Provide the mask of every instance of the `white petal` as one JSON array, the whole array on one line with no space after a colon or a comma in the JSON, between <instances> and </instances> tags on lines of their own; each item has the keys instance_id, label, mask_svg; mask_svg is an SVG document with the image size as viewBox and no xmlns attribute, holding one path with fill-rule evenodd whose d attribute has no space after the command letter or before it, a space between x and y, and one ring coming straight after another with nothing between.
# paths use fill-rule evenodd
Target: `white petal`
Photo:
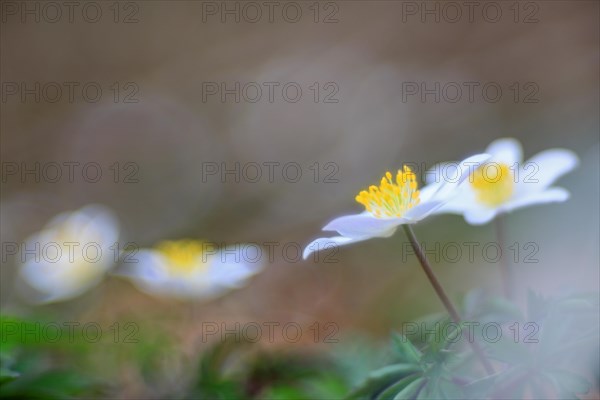
<instances>
[{"instance_id":1,"label":"white petal","mask_svg":"<svg viewBox=\"0 0 600 400\"><path fill-rule=\"evenodd\" d=\"M45 225L45 229L53 229L64 225L65 223L73 213L74 212L68 211L59 214L55 216Z\"/></svg>"},{"instance_id":2,"label":"white petal","mask_svg":"<svg viewBox=\"0 0 600 400\"><path fill-rule=\"evenodd\" d=\"M464 216L466 222L472 225L480 225L485 224L491 221L495 217L497 213L497 209L477 208L473 208L465 211Z\"/></svg>"},{"instance_id":3,"label":"white petal","mask_svg":"<svg viewBox=\"0 0 600 400\"><path fill-rule=\"evenodd\" d=\"M52 292L54 290L61 292L67 289L63 289L63 283L57 273L58 272L56 264L48 262L42 259L40 261L30 260L22 265L19 271L21 276L26 283L38 291L46 293Z\"/></svg>"},{"instance_id":4,"label":"white petal","mask_svg":"<svg viewBox=\"0 0 600 400\"><path fill-rule=\"evenodd\" d=\"M467 158L460 162L443 162L435 165L425 172L425 182L427 186L431 185L440 184L438 185L447 184L458 185L465 181L476 168L491 158L491 155L486 153L481 153Z\"/></svg>"},{"instance_id":5,"label":"white petal","mask_svg":"<svg viewBox=\"0 0 600 400\"><path fill-rule=\"evenodd\" d=\"M226 286L217 284L211 281L208 275L201 276L183 277L174 277L160 284L153 285L146 288L146 291L160 296L183 299L208 299L224 293L230 289Z\"/></svg>"},{"instance_id":6,"label":"white petal","mask_svg":"<svg viewBox=\"0 0 600 400\"><path fill-rule=\"evenodd\" d=\"M449 176L453 181L448 183L434 184L429 185L423 188L426 200L429 203L439 202L440 204L432 207L421 219L430 214L435 214L450 213L461 214L475 206L474 195L469 185L469 178L474 170L478 168L483 163L490 159L490 155L483 153L467 158L457 165L458 170L460 174L459 178Z\"/></svg>"},{"instance_id":7,"label":"white petal","mask_svg":"<svg viewBox=\"0 0 600 400\"><path fill-rule=\"evenodd\" d=\"M522 159L522 148L520 142L513 138L502 138L494 141L487 147L486 152L492 156L492 161L504 163L509 166L513 166L517 163L521 163Z\"/></svg>"},{"instance_id":8,"label":"white petal","mask_svg":"<svg viewBox=\"0 0 600 400\"><path fill-rule=\"evenodd\" d=\"M164 263L164 258L155 251L147 249L142 249L125 262L122 265L113 275L127 278L133 280L141 280L151 282L162 282L168 279L169 275L167 266Z\"/></svg>"},{"instance_id":9,"label":"white petal","mask_svg":"<svg viewBox=\"0 0 600 400\"><path fill-rule=\"evenodd\" d=\"M307 259L313 252L322 251L330 251L344 245L350 244L369 239L369 237L361 238L354 238L339 236L327 238L319 238L313 241L307 245L303 252L303 259Z\"/></svg>"},{"instance_id":10,"label":"white petal","mask_svg":"<svg viewBox=\"0 0 600 400\"><path fill-rule=\"evenodd\" d=\"M548 187L560 177L576 168L579 163L578 157L574 152L564 149L551 149L538 153L521 166L518 179L518 187L519 193L530 193L542 190Z\"/></svg>"},{"instance_id":11,"label":"white petal","mask_svg":"<svg viewBox=\"0 0 600 400\"><path fill-rule=\"evenodd\" d=\"M426 171L423 178L426 185L431 185L443 182L454 177L454 176L458 176L458 168L457 170L458 163L450 162L442 162L435 165Z\"/></svg>"},{"instance_id":12,"label":"white petal","mask_svg":"<svg viewBox=\"0 0 600 400\"><path fill-rule=\"evenodd\" d=\"M26 248L37 248L38 255L27 257L27 261L20 267L20 275L24 283L44 295L41 301L45 302L63 300L75 297L100 282L106 270L113 266L114 262L113 255L109 249L112 242L104 243L103 239L116 240L118 233L116 219L108 216L111 220L98 220L99 223L94 226L94 216L104 216L98 208L94 214L90 208L77 211L59 214L48 223L45 229L31 236L27 241ZM97 253L85 247L92 244L96 243L101 246ZM100 230L107 228L108 235L103 235ZM64 245L68 242L73 243L73 247ZM92 258L87 260L84 255Z\"/></svg>"},{"instance_id":13,"label":"white petal","mask_svg":"<svg viewBox=\"0 0 600 400\"><path fill-rule=\"evenodd\" d=\"M40 299L44 302L57 301L70 299L78 296L101 281L104 275L105 270L95 263L87 262L80 260L76 262L68 262L68 256L62 258L56 263L46 261L42 258L38 262L31 260L22 265L19 272L22 279L29 286L45 296Z\"/></svg>"},{"instance_id":14,"label":"white petal","mask_svg":"<svg viewBox=\"0 0 600 400\"><path fill-rule=\"evenodd\" d=\"M234 248L222 250L211 258L209 268L207 272L211 283L227 287L241 287L249 277L259 272L262 268L264 263L263 257L265 256L261 248L257 246L259 252L247 252L245 247L237 246Z\"/></svg>"},{"instance_id":15,"label":"white petal","mask_svg":"<svg viewBox=\"0 0 600 400\"><path fill-rule=\"evenodd\" d=\"M130 263L124 264L114 275L128 279L141 291L150 295L154 296L184 299L197 298L195 299L212 297L223 291L222 287L217 288L218 285L210 285L206 272L185 276L174 276L169 273L169 268L166 264L167 260L156 250L145 249L138 252L135 256L136 263Z\"/></svg>"},{"instance_id":16,"label":"white petal","mask_svg":"<svg viewBox=\"0 0 600 400\"><path fill-rule=\"evenodd\" d=\"M466 159L457 164L457 168L460 175L456 176L441 176L445 180L438 185L438 190L431 195L430 200L447 200L456 195L456 190L464 184L468 182L468 179L475 170L482 164L490 159L490 155L485 153L481 154L477 154Z\"/></svg>"},{"instance_id":17,"label":"white petal","mask_svg":"<svg viewBox=\"0 0 600 400\"><path fill-rule=\"evenodd\" d=\"M99 244L104 247L110 247L118 240L119 232L119 225L118 220L114 213L105 207L98 205L92 205L84 208L80 211L89 217L89 221L85 228L81 231L84 237L92 236L97 238Z\"/></svg>"},{"instance_id":18,"label":"white petal","mask_svg":"<svg viewBox=\"0 0 600 400\"><path fill-rule=\"evenodd\" d=\"M472 199L471 196L462 195L458 196L447 202L433 212L436 215L448 213L453 214L457 214L462 215L468 210L481 208L481 205Z\"/></svg>"},{"instance_id":19,"label":"white petal","mask_svg":"<svg viewBox=\"0 0 600 400\"><path fill-rule=\"evenodd\" d=\"M467 179L472 173L475 170L482 164L489 160L491 157L491 155L487 153L481 153L467 158L460 162L458 167L461 174L457 182L451 182L457 185L459 185L466 181Z\"/></svg>"},{"instance_id":20,"label":"white petal","mask_svg":"<svg viewBox=\"0 0 600 400\"><path fill-rule=\"evenodd\" d=\"M346 237L357 238L384 237L389 237L397 226L408 221L403 218L376 218L371 213L365 212L360 214L343 216L335 219L326 225L323 229L325 231L336 231L341 235Z\"/></svg>"},{"instance_id":21,"label":"white petal","mask_svg":"<svg viewBox=\"0 0 600 400\"><path fill-rule=\"evenodd\" d=\"M420 201L423 202L427 202L435 195L436 195L440 188L441 184L439 183L431 183L419 189L420 194L419 195ZM437 198L440 199L440 197Z\"/></svg>"},{"instance_id":22,"label":"white petal","mask_svg":"<svg viewBox=\"0 0 600 400\"><path fill-rule=\"evenodd\" d=\"M205 266L199 265L198 270L186 275L174 275L169 272L168 260L155 250L142 250L136 256L138 263L125 266L118 272L119 276L130 279L138 289L151 295L183 299L206 299L213 298L226 292L233 288L241 287L249 277L257 273L263 267L262 256L255 263L254 254L246 254L241 247L224 249L211 256ZM245 260L246 256L252 260Z\"/></svg>"},{"instance_id":23,"label":"white petal","mask_svg":"<svg viewBox=\"0 0 600 400\"><path fill-rule=\"evenodd\" d=\"M521 196L518 197L506 204L502 207L502 211L511 211L520 208L536 204L540 204L566 201L569 197L569 192L565 189L557 187L555 187L539 192L534 192L530 194Z\"/></svg>"},{"instance_id":24,"label":"white petal","mask_svg":"<svg viewBox=\"0 0 600 400\"><path fill-rule=\"evenodd\" d=\"M443 201L430 201L421 203L414 207L410 209L405 213L403 217L408 220L412 223L417 222L423 219L433 213L438 209L446 203Z\"/></svg>"}]
</instances>

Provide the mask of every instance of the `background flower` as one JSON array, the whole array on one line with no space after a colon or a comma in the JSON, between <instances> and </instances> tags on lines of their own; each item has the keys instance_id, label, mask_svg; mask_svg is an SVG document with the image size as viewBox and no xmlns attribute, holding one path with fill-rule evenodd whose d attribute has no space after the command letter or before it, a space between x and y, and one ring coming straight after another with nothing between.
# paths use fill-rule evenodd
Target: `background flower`
<instances>
[{"instance_id":1,"label":"background flower","mask_svg":"<svg viewBox=\"0 0 600 400\"><path fill-rule=\"evenodd\" d=\"M218 296L232 289L241 287L246 283L247 279L261 270L262 266L261 256L248 255L250 245L240 244L233 247L216 250L215 244L192 240L162 241L153 249L144 249L137 253L130 262L124 265L122 270L118 275L128 278L141 290L152 295L185 299L206 299ZM252 245L257 251L261 252L259 247Z\"/></svg>"},{"instance_id":2,"label":"background flower","mask_svg":"<svg viewBox=\"0 0 600 400\"><path fill-rule=\"evenodd\" d=\"M578 158L574 152L564 149L551 149L540 152L524 163L520 144L516 139L504 138L492 142L485 151L491 155L488 162L483 165L470 176L469 183L462 186L456 195L434 213L454 213L463 215L468 223L476 225L484 224L490 221L498 214L508 212L531 205L566 201L570 195L566 189L550 186L563 175L573 170L579 163ZM445 174L454 166L447 163L435 165L427 175L430 180L437 176Z\"/></svg>"},{"instance_id":3,"label":"background flower","mask_svg":"<svg viewBox=\"0 0 600 400\"><path fill-rule=\"evenodd\" d=\"M20 274L24 282L37 292L30 300L36 302L51 302L70 299L81 294L102 280L105 274L113 265L118 254L115 254L119 231L117 218L109 209L99 205L90 205L76 211L62 213L54 218L39 232L27 239L23 245L28 251L24 253L27 257L20 269Z\"/></svg>"}]
</instances>

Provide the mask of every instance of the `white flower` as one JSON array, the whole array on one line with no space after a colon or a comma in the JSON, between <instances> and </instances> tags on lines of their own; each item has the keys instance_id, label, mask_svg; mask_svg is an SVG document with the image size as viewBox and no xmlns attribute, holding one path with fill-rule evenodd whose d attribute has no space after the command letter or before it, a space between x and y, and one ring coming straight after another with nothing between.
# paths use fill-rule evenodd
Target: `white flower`
<instances>
[{"instance_id":1,"label":"white flower","mask_svg":"<svg viewBox=\"0 0 600 400\"><path fill-rule=\"evenodd\" d=\"M215 244L193 240L179 240L177 241L165 241L158 244L155 249L144 249L132 256L134 261L123 265L123 269L118 275L129 279L142 291L152 295L182 299L206 299L218 296L232 289L242 287L248 278L260 271L262 264L258 257L249 256L243 245L217 250Z\"/></svg>"},{"instance_id":2,"label":"white flower","mask_svg":"<svg viewBox=\"0 0 600 400\"><path fill-rule=\"evenodd\" d=\"M569 192L563 188L551 186L558 178L574 169L578 164L578 158L573 152L565 149L552 149L540 152L523 164L522 159L522 149L520 144L517 140L510 138L503 138L492 142L485 151L492 156L486 163L472 173L468 184L462 185L455 197L449 200L446 204L435 211L436 214L443 213L453 213L463 215L468 224L477 225L484 224L490 221L499 214L509 212L516 209L536 204L566 201L569 197ZM440 175L444 168L444 164L439 164L428 176Z\"/></svg>"},{"instance_id":3,"label":"white flower","mask_svg":"<svg viewBox=\"0 0 600 400\"><path fill-rule=\"evenodd\" d=\"M78 296L101 281L107 271L114 265L115 253L110 249L118 240L119 231L117 217L103 206L91 205L76 211L62 213L55 217L39 232L28 238L23 244L24 248L21 253L27 256L20 267L20 276L25 283L36 291L34 298L29 301L44 303L65 300Z\"/></svg>"},{"instance_id":4,"label":"white flower","mask_svg":"<svg viewBox=\"0 0 600 400\"><path fill-rule=\"evenodd\" d=\"M379 187L373 185L367 190L363 190L356 197L356 201L364 205L367 210L360 214L343 216L335 219L324 227L323 231L337 231L341 236L316 239L307 246L303 253L304 260L313 252L378 237L389 237L393 235L398 226L405 224L413 224L420 221L431 214L445 203L474 169L490 157L486 154L479 154L463 160L458 166L461 172L457 179L434 184L424 187L421 191L417 190L416 176L409 167L404 166L403 170L398 170L394 181L391 173L387 172L381 180Z\"/></svg>"}]
</instances>

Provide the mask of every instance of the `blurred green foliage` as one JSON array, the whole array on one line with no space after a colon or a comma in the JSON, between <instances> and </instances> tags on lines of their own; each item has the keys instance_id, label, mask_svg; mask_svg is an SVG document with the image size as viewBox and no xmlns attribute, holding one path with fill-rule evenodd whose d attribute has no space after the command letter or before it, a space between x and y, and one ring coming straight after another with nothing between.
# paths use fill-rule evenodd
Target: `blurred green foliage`
<instances>
[{"instance_id":1,"label":"blurred green foliage","mask_svg":"<svg viewBox=\"0 0 600 400\"><path fill-rule=\"evenodd\" d=\"M463 303L463 315L476 316L480 322L489 321L499 325L501 321L513 323L504 328L513 329L511 336L505 335L493 340L478 340L489 358L495 361L495 373L486 375L465 343L462 333L468 331L466 323L459 329L447 329L453 327L447 317L438 314L423 318L421 322L430 325L426 335L416 335L413 331L413 341L403 334L394 334L393 347L397 356L396 363L375 371L350 395L348 399L500 399L537 398L577 399L589 392L593 385L589 378L598 380L598 371L590 371L589 367L593 362L593 354L598 352L599 334L598 326L600 311L597 294L575 295L559 298L545 298L529 292L526 313L521 313L518 308L505 300L489 297L485 298L481 291L473 291L466 296ZM472 327L472 335L468 338L486 338L480 324ZM523 337L515 326L533 327L531 333ZM528 325L528 321L535 321L535 325Z\"/></svg>"},{"instance_id":2,"label":"blurred green foliage","mask_svg":"<svg viewBox=\"0 0 600 400\"><path fill-rule=\"evenodd\" d=\"M46 337L39 322L2 315L0 330L2 337L0 356L0 397L10 399L31 399L113 398L121 395L119 376L123 369L134 368L148 390L161 397L184 399L274 399L285 400L308 399L458 399L543 398L576 399L593 389L592 381L598 379L598 371L590 370L599 339L598 322L600 311L597 295L593 294L546 298L530 292L525 311L505 300L487 295L480 291L472 291L463 298L460 310L465 318L461 326L452 323L446 315L437 314L424 317L418 323L426 332L393 333L391 346L394 354L387 354L367 339L355 338L332 350L317 352L304 352L287 349L267 350L256 343L245 341L238 336L222 341L191 357L185 358L183 369L174 371L167 361L177 350L175 340L166 333L156 329L145 329L150 333L134 343L89 343L76 329L69 335L64 331L58 340L37 340ZM474 337L494 364L495 373L485 373L466 341ZM487 322L501 326L505 334L497 340L478 340L486 335L482 327ZM478 325L468 325L467 321L480 321ZM536 321L530 327L527 321Z\"/></svg>"}]
</instances>

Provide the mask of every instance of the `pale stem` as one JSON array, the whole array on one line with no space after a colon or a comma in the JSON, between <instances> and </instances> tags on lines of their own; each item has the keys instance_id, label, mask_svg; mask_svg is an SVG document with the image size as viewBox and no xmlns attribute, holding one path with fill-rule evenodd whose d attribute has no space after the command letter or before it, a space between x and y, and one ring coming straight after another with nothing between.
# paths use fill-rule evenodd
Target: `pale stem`
<instances>
[{"instance_id":1,"label":"pale stem","mask_svg":"<svg viewBox=\"0 0 600 400\"><path fill-rule=\"evenodd\" d=\"M461 324L461 318L458 312L450 300L434 273L428 261L426 256L422 250L410 225L406 224L403 226L407 236L423 269L436 293L448 312L454 323L460 326ZM495 372L491 364L484 354L481 348L475 340L468 340L469 344L488 374L492 374Z\"/></svg>"},{"instance_id":2,"label":"pale stem","mask_svg":"<svg viewBox=\"0 0 600 400\"><path fill-rule=\"evenodd\" d=\"M501 250L500 259L500 271L504 296L509 300L513 300L514 294L514 288L515 282L513 270L506 254L506 250L505 233L503 217L499 215L494 222L498 245Z\"/></svg>"}]
</instances>

